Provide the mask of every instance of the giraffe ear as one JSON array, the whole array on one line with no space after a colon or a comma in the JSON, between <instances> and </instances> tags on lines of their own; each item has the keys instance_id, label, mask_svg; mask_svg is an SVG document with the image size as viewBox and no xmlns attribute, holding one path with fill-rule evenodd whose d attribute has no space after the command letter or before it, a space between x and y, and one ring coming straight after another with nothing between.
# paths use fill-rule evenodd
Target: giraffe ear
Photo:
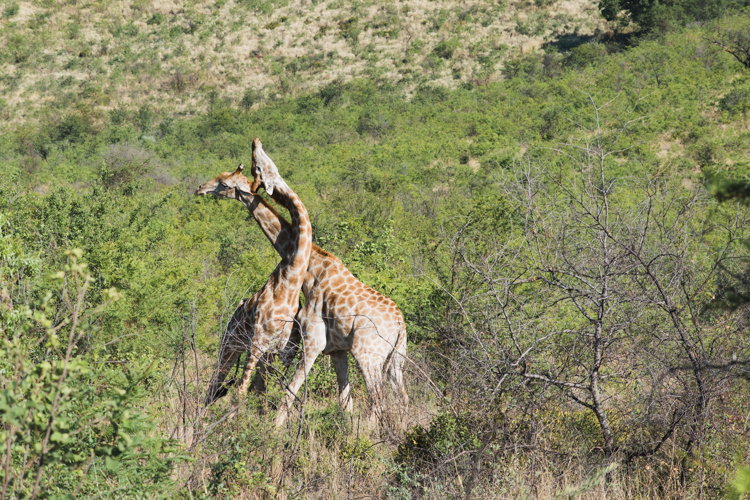
<instances>
[{"instance_id":1,"label":"giraffe ear","mask_svg":"<svg viewBox=\"0 0 750 500\"><path fill-rule=\"evenodd\" d=\"M272 195L274 191L275 187L273 182L268 180L264 180L264 185L265 189L269 196L273 196Z\"/></svg>"},{"instance_id":2,"label":"giraffe ear","mask_svg":"<svg viewBox=\"0 0 750 500\"><path fill-rule=\"evenodd\" d=\"M270 196L273 194L275 187L273 180L273 175L268 175L270 168L266 165L264 166L261 162L257 162L256 166L260 180L268 195Z\"/></svg>"},{"instance_id":3,"label":"giraffe ear","mask_svg":"<svg viewBox=\"0 0 750 500\"><path fill-rule=\"evenodd\" d=\"M275 189L275 176L273 170L273 164L263 151L261 142L259 138L254 138L252 145L252 151L253 165L256 170L253 174L258 176L253 185L262 184L269 196L272 196Z\"/></svg>"},{"instance_id":4,"label":"giraffe ear","mask_svg":"<svg viewBox=\"0 0 750 500\"><path fill-rule=\"evenodd\" d=\"M237 171L242 172L244 169L244 164L240 163L238 167L237 166Z\"/></svg>"}]
</instances>

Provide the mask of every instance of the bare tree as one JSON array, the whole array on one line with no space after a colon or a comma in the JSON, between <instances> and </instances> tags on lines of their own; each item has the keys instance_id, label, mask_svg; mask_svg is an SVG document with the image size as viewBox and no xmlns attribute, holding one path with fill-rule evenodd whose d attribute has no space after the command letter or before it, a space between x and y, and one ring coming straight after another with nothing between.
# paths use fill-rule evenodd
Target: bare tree
<instances>
[{"instance_id":1,"label":"bare tree","mask_svg":"<svg viewBox=\"0 0 750 500\"><path fill-rule=\"evenodd\" d=\"M500 450L511 440L503 435L503 399L511 395L531 420L515 439L530 447L535 441L532 401L555 400L560 407L585 408L595 419L599 435L598 454L604 462L644 460L663 452L666 442L682 450L681 487L687 487L691 470L701 470L693 463L712 418L712 403L727 386L734 371L731 359L747 359L748 347L738 328L738 312L718 311L712 307L722 280L730 279L724 271L747 256L741 241L748 236L748 209L736 204L719 205L702 187L684 184L676 172L652 172L630 152L643 118L638 112L643 96L618 94L602 104L586 93L591 115L578 122L579 138L552 150L541 150L527 156L512 169L499 172L497 201L481 213L445 222L442 240L449 251L440 262L437 282L447 300L443 335L452 348L442 351L451 373L447 378L455 400L472 393L480 445L462 452L469 456L465 491L468 497L483 453Z\"/></svg>"}]
</instances>

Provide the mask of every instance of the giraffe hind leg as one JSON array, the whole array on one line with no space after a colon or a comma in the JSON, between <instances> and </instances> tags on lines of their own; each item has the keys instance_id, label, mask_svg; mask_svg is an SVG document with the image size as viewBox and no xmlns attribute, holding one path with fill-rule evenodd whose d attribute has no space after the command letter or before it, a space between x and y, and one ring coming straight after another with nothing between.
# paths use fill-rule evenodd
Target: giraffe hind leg
<instances>
[{"instance_id":1,"label":"giraffe hind leg","mask_svg":"<svg viewBox=\"0 0 750 500\"><path fill-rule=\"evenodd\" d=\"M397 398L400 405L407 407L409 403L409 398L405 386L403 371L406 359L406 343L404 343L403 348L392 354L393 358L389 367L387 375L392 388Z\"/></svg>"},{"instance_id":2,"label":"giraffe hind leg","mask_svg":"<svg viewBox=\"0 0 750 500\"><path fill-rule=\"evenodd\" d=\"M336 373L339 393L339 402L342 408L351 413L353 405L348 377L348 356L346 351L340 351L329 354Z\"/></svg>"}]
</instances>

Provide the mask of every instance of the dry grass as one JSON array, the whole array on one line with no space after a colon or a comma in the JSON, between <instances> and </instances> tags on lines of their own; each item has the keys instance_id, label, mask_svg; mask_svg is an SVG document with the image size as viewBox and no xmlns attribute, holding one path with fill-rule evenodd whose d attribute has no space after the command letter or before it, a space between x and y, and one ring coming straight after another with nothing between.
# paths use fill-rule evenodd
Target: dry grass
<instances>
[{"instance_id":1,"label":"dry grass","mask_svg":"<svg viewBox=\"0 0 750 500\"><path fill-rule=\"evenodd\" d=\"M355 404L353 414L343 413L331 399L310 394L303 419L297 413L283 430L273 428L274 409L271 403L279 394L273 388L268 396L251 395L241 404L233 393L214 404L197 420L205 385L215 364L213 357L186 351L185 362L175 364L170 384L163 389L159 432L172 436L182 442L192 461L181 465L174 473L174 479L189 489L191 498L235 498L239 499L294 498L326 499L363 498L383 499L428 498L464 498L468 471L450 456L436 469L420 469L416 463L399 465L396 456L405 433L416 425L427 428L437 412L436 395L424 375L428 370L427 365L412 365L408 379L411 403L408 409L393 408L384 425L368 413L366 391L356 377L353 388ZM715 497L717 492L702 488L699 478L687 492L680 487L680 450L668 442L658 460L634 461L628 466L622 461L616 466L592 450L577 450L575 441L560 448L558 432L565 433L567 443L573 434L564 430L566 424L549 420L533 449L526 447L490 455L489 471L473 489L472 498L522 499L574 498L584 500L611 500ZM710 476L723 473L707 458L696 462L696 474Z\"/></svg>"},{"instance_id":2,"label":"dry grass","mask_svg":"<svg viewBox=\"0 0 750 500\"><path fill-rule=\"evenodd\" d=\"M397 3L378 1L345 2L338 0L315 2L296 0L266 14L253 13L241 0L222 2L163 0L147 4L139 0L57 2L49 0L21 3L18 15L0 21L0 38L6 43L18 35L30 50L24 62L7 61L0 68L0 98L17 111L11 115L9 123L35 122L49 106L59 106L69 92L81 94L81 87L89 83L101 88L97 98L77 94L76 101L103 113L119 105L134 108L147 104L169 114L193 114L207 108L206 93L213 89L237 103L248 87L268 98L304 92L336 80L367 77L403 83L406 91L424 82L452 87L479 78L486 80L498 79L503 60L522 51L539 50L543 43L569 33L591 34L605 27L596 10L594 0L566 0L539 8L532 2L467 1L459 4L446 0L408 0ZM435 57L432 49L443 40L459 41L451 57L446 60ZM187 82L185 90L175 95L173 81L178 70ZM356 17L355 33L347 38L343 24ZM164 16L161 24L147 23L155 15ZM57 88L68 77L68 88Z\"/></svg>"}]
</instances>

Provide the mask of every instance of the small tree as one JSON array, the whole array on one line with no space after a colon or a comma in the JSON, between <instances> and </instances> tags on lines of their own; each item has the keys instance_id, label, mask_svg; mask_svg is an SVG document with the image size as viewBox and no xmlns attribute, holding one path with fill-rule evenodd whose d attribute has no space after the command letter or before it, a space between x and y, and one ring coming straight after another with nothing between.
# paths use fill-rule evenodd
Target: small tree
<instances>
[{"instance_id":1,"label":"small tree","mask_svg":"<svg viewBox=\"0 0 750 500\"><path fill-rule=\"evenodd\" d=\"M711 30L712 34L707 37L709 41L734 57L746 70L750 70L750 19L742 17L734 19L716 26L716 30Z\"/></svg>"},{"instance_id":2,"label":"small tree","mask_svg":"<svg viewBox=\"0 0 750 500\"><path fill-rule=\"evenodd\" d=\"M464 466L466 490L470 489L484 455L522 438L535 443L535 419L511 417L512 413L535 411L531 400L550 402L561 414L560 429L574 429L585 443L608 463L619 460L628 465L641 460L666 460L667 448L678 449L682 463L670 471L680 475L682 489L687 487L706 439L714 425L717 402L736 374L731 359L747 359L748 350L738 313L714 310L715 297L723 293L721 283L732 278L723 269L734 269L746 253L742 243L750 227L750 212L739 204L718 205L702 187L686 188L679 177L639 169L630 152L641 121L637 113L641 98L636 94L627 106L619 104L629 98L621 94L600 105L592 95L582 94L591 112L580 119L578 137L552 150L537 150L514 168L498 172L500 189L492 211L474 209L474 216L444 222L444 240L451 258L436 263L437 280L446 298L446 312L438 338L445 347L441 355L452 363L444 370L452 401L471 401L473 413L482 416L470 425L481 445L457 452L467 456ZM516 409L509 413L504 397L509 397ZM631 161L628 171L621 165Z\"/></svg>"},{"instance_id":3,"label":"small tree","mask_svg":"<svg viewBox=\"0 0 750 500\"><path fill-rule=\"evenodd\" d=\"M259 99L257 92L251 88L247 88L240 102L241 107L246 111L250 109Z\"/></svg>"}]
</instances>

